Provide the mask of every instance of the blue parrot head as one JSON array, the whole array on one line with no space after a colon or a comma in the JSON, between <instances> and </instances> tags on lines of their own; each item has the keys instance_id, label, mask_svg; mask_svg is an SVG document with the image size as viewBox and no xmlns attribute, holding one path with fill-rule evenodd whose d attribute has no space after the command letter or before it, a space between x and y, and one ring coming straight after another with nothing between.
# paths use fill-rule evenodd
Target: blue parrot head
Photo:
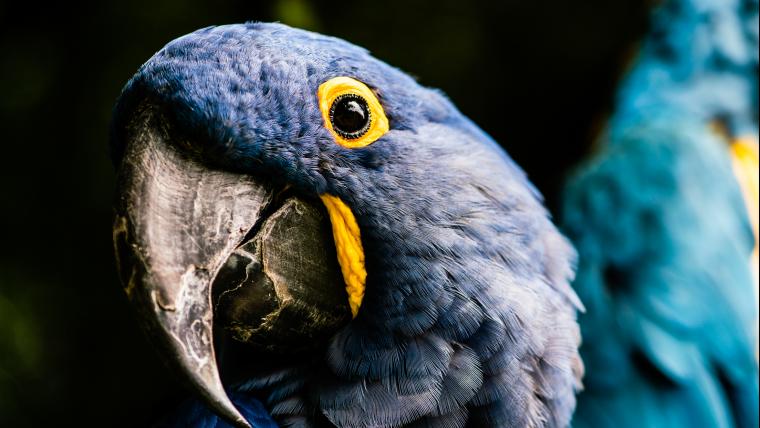
<instances>
[{"instance_id":1,"label":"blue parrot head","mask_svg":"<svg viewBox=\"0 0 760 428\"><path fill-rule=\"evenodd\" d=\"M432 413L445 399L442 389L454 356L467 355L460 367L471 381L466 391L455 391L462 407L473 399L481 403L484 420L498 421L508 398L504 384L487 380L510 370L542 383L546 395L509 386L537 403L530 409L510 408L513 419L568 421L581 369L575 311L581 305L568 285L574 251L552 225L537 192L502 149L458 111L441 92L424 87L404 73L376 59L365 50L341 40L274 24L253 23L205 28L171 42L143 65L125 88L113 115L112 148L116 162L130 176L140 167L122 166L147 153L140 162L155 169L146 179L123 179L122 194L128 195L115 229L131 236L130 251L144 251L136 259L150 261L139 271L151 278L124 282L149 283L146 300L155 307L175 307L199 277L198 265L214 273L213 263L188 262L185 254L176 256L170 271L180 286L159 286L161 269L146 265L162 250L148 248L158 241L175 253L183 249L158 226L175 215L185 227L180 235L211 227L186 213L217 209L216 218L227 219L242 235L202 254L206 261L226 258L256 220L237 224L234 219L246 216L236 204L225 210L199 197L204 179L192 178L196 190L166 192L164 174L184 175L183 168L148 149L134 147L144 134L129 127L146 105L163 113L160 128L171 135L172 159L193 159L193 167L246 178L233 199L239 201L253 193L249 180L262 181L324 203L332 225L336 251L354 319L331 337L323 360L330 381L314 382L321 398L314 403L334 424L350 424L362 418L384 424L405 423ZM389 393L401 400L412 379L432 397L385 416L367 413ZM235 418L211 374L196 382L219 411ZM173 214L154 214L162 208L150 207L135 215L151 194ZM334 385L363 403L344 410ZM373 398L372 388L352 389L379 381L385 392ZM195 203L166 202L172 197L191 194ZM468 82L476 90L488 90L487 82ZM209 322L200 330L208 342ZM173 352L186 353L187 343ZM171 328L169 336L183 337ZM144 217L155 215L152 225Z\"/></svg>"},{"instance_id":2,"label":"blue parrot head","mask_svg":"<svg viewBox=\"0 0 760 428\"><path fill-rule=\"evenodd\" d=\"M535 199L536 195L523 175L494 143L457 111L441 93L421 86L406 74L374 58L365 50L338 39L292 29L284 25L255 23L204 29L173 41L146 63L128 84L117 111L115 128L120 130L119 120L130 117L126 112L147 96L168 107L174 123L209 163L228 170L265 176L295 186L301 191L313 194L334 194L350 205L366 228L383 227L391 211L408 212L429 206L432 190L460 186L464 183L487 190L495 186L514 185L515 198ZM318 95L320 85L342 75L365 84L381 105L390 127L385 134L365 146L349 148L337 143L335 137L326 126ZM123 153L125 141L117 136L114 140L114 153Z\"/></svg>"}]
</instances>

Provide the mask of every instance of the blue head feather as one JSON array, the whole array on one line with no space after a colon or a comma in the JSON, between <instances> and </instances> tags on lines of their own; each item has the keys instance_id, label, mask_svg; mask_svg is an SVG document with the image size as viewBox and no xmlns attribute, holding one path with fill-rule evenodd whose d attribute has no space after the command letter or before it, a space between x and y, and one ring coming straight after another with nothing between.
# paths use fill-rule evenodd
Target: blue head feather
<instances>
[{"instance_id":1,"label":"blue head feather","mask_svg":"<svg viewBox=\"0 0 760 428\"><path fill-rule=\"evenodd\" d=\"M299 367L286 367L254 377L238 388L262 397L268 410L282 423L309 422L322 415L339 426L400 426L410 423L461 426L468 420L476 426L566 426L573 410L582 367L577 354L578 334L574 313L580 304L568 284L574 252L550 221L536 190L501 148L459 112L440 92L422 87L404 73L371 57L366 51L341 40L273 24L248 24L206 28L171 42L144 65L126 87L115 113L113 148L118 157L123 147L120 131L136 107L146 98L166 108L175 128L190 137L210 165L288 183L309 196L327 193L340 197L352 210L360 227L368 275L364 300L358 317L329 341L326 353ZM324 125L317 101L318 85L336 76L350 76L374 89L390 121L390 131L368 147L352 150L337 145Z\"/></svg>"},{"instance_id":2,"label":"blue head feather","mask_svg":"<svg viewBox=\"0 0 760 428\"><path fill-rule=\"evenodd\" d=\"M651 30L641 43L641 48L630 71L621 84L618 95L616 113L611 122L611 128L623 127L642 114L650 118L669 116L676 120L687 118L705 123L718 118L727 121L726 125L736 134L757 135L758 101L758 6L756 0L668 0L654 10L651 19Z\"/></svg>"}]
</instances>

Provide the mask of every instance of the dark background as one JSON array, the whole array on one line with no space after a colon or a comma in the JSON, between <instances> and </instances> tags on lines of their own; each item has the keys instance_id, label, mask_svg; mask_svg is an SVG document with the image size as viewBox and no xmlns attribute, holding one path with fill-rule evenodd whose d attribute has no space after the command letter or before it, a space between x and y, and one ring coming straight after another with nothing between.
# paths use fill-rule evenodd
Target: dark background
<instances>
[{"instance_id":1,"label":"dark background","mask_svg":"<svg viewBox=\"0 0 760 428\"><path fill-rule=\"evenodd\" d=\"M115 176L107 154L107 129L111 108L122 86L138 67L168 41L203 26L252 20L273 20L338 36L367 48L380 58L418 77L422 84L442 88L461 110L501 143L545 194L552 209L564 174L586 153L612 102L613 88L632 46L647 25L644 0L521 0L469 3L453 0L364 2L282 1L142 0L129 3L100 1L51 5L28 1L0 4L0 228L0 426L142 426L180 393L137 328L115 274L111 243L111 206Z\"/></svg>"}]
</instances>

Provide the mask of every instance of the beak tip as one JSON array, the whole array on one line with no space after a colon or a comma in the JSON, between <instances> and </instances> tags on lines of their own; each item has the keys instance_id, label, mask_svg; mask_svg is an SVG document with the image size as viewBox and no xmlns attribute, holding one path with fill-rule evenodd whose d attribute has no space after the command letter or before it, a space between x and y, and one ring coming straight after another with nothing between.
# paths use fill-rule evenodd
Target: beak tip
<instances>
[{"instance_id":1,"label":"beak tip","mask_svg":"<svg viewBox=\"0 0 760 428\"><path fill-rule=\"evenodd\" d=\"M217 409L222 411L220 414L222 417L233 423L233 425L239 428L252 428L250 424L242 415L236 407L230 401L226 400L227 402L223 404L221 409Z\"/></svg>"},{"instance_id":2,"label":"beak tip","mask_svg":"<svg viewBox=\"0 0 760 428\"><path fill-rule=\"evenodd\" d=\"M240 428L251 428L250 424L242 415L234 404L225 390L218 375L218 371L215 366L211 374L211 378L203 380L197 386L202 392L201 396L205 399L206 402L217 415L226 420L234 426Z\"/></svg>"},{"instance_id":3,"label":"beak tip","mask_svg":"<svg viewBox=\"0 0 760 428\"><path fill-rule=\"evenodd\" d=\"M239 419L235 420L235 423L238 427L243 428L252 428L248 421L246 420L241 416Z\"/></svg>"}]
</instances>

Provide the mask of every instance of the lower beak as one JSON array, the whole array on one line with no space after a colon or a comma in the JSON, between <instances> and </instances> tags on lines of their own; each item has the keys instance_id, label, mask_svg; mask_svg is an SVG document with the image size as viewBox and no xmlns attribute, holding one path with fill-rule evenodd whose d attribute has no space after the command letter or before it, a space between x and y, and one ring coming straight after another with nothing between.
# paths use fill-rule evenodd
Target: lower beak
<instances>
[{"instance_id":1,"label":"lower beak","mask_svg":"<svg viewBox=\"0 0 760 428\"><path fill-rule=\"evenodd\" d=\"M246 256L263 260L253 260L263 275L277 280L254 283L222 284L226 289L249 290L248 297L229 302L231 294L223 293L228 301L221 304L236 310L221 317L239 325L242 318L253 331L258 331L257 341L267 341L258 325L271 312L282 311L296 301L298 308L309 307L311 312L326 313L328 317L315 317L313 313L303 319L330 321L311 329L336 329L350 318L346 297L324 209L303 210L291 203L281 204L279 211L273 208L277 197L273 186L259 182L249 176L212 169L186 153L172 140L163 117L154 109L147 109L137 115L127 130L127 144L119 171L119 185L114 228L114 242L120 274L129 299L137 308L145 328L167 362L182 375L216 413L240 427L250 426L228 398L221 381L214 348L214 307L212 287L218 277L236 277L229 274L231 258ZM262 256L260 248L300 248L307 253L296 259L310 261L309 265L323 265L320 269L302 269L287 263L279 272L275 261L266 263L271 272L264 272L265 257L272 259L273 250ZM283 220L294 223L293 233L272 233ZM312 245L304 247L281 241L302 240L311 236ZM258 299L262 287L270 287L268 299ZM244 251L246 245L259 247L259 257L252 251ZM276 324L266 326L265 331L278 332ZM306 224L312 231L297 229ZM309 331L308 327L299 326L301 331ZM288 316L288 322L294 322L294 316Z\"/></svg>"}]
</instances>

